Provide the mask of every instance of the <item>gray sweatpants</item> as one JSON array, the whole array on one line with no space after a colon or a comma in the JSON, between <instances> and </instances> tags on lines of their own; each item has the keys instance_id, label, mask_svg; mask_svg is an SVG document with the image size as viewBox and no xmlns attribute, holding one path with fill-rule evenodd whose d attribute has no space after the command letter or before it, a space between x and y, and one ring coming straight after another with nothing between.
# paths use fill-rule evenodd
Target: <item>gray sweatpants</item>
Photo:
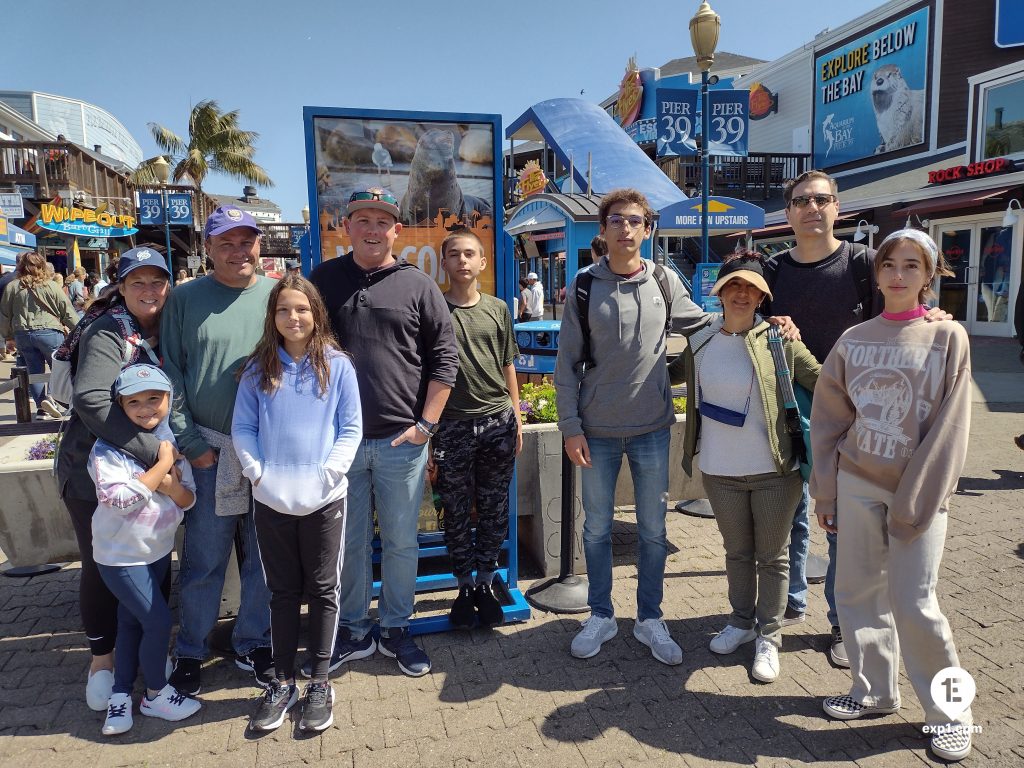
<instances>
[{"instance_id":1,"label":"gray sweatpants","mask_svg":"<svg viewBox=\"0 0 1024 768\"><path fill-rule=\"evenodd\" d=\"M931 680L943 668L960 666L949 625L939 606L935 591L947 527L947 510L939 510L926 530L910 543L889 537L887 529L887 511L893 500L893 494L850 473L839 470L837 492L838 563L835 594L842 632L851 665L851 698L866 706L890 707L900 705L898 682L901 644L906 650L903 660L910 681L925 713L926 725L944 725L950 721L932 701ZM969 708L956 721L970 725L972 717Z\"/></svg>"},{"instance_id":2,"label":"gray sweatpants","mask_svg":"<svg viewBox=\"0 0 1024 768\"><path fill-rule=\"evenodd\" d=\"M803 490L799 472L795 470L783 476L774 473L737 477L704 475L702 480L725 546L729 602L732 608L729 624L741 629L753 629L756 623L759 634L781 647L780 624L786 604L789 580L788 544L796 506Z\"/></svg>"}]
</instances>

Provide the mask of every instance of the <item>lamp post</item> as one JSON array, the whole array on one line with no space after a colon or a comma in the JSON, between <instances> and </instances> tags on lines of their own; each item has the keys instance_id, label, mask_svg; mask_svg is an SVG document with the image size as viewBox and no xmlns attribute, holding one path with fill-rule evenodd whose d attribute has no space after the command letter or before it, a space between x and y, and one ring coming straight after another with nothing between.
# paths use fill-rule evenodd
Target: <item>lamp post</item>
<instances>
[{"instance_id":1,"label":"lamp post","mask_svg":"<svg viewBox=\"0 0 1024 768\"><path fill-rule=\"evenodd\" d=\"M709 258L708 206L708 194L710 183L709 163L710 159L708 136L710 132L709 105L709 71L713 63L720 30L720 18L704 0L689 23L691 41L701 72L701 105L702 111L701 166L702 177L701 188L701 244L702 262L707 263Z\"/></svg>"},{"instance_id":2,"label":"lamp post","mask_svg":"<svg viewBox=\"0 0 1024 768\"><path fill-rule=\"evenodd\" d=\"M166 241L166 255L168 270L170 274L170 285L174 286L174 274L171 250L171 242L168 204L167 185L170 175L170 167L165 157L161 156L151 163L155 175L161 186L163 215Z\"/></svg>"}]
</instances>

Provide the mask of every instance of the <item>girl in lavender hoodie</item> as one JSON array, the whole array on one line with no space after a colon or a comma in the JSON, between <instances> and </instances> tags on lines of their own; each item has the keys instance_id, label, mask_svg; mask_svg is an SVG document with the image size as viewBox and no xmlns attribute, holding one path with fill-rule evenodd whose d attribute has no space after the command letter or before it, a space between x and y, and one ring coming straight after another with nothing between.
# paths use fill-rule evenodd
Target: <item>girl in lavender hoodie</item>
<instances>
[{"instance_id":1,"label":"girl in lavender hoodie","mask_svg":"<svg viewBox=\"0 0 1024 768\"><path fill-rule=\"evenodd\" d=\"M311 679L305 690L299 727L302 731L322 731L332 724L333 691L328 680L328 667L335 639L346 512L347 474L363 435L357 378L349 357L337 347L318 289L300 275L288 274L278 283L269 296L263 336L242 370L233 414L232 437L244 474L253 484L257 540L271 598L271 630L276 679L266 690L249 722L254 731L268 731L279 727L298 698L294 672L303 592L309 600L309 650L313 660Z\"/></svg>"}]
</instances>

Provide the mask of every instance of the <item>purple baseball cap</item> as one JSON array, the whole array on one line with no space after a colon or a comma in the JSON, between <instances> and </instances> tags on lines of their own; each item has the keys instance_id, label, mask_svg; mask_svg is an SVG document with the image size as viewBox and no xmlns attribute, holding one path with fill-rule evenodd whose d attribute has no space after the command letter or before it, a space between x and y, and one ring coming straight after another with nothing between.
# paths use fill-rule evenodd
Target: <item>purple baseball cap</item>
<instances>
[{"instance_id":1,"label":"purple baseball cap","mask_svg":"<svg viewBox=\"0 0 1024 768\"><path fill-rule=\"evenodd\" d=\"M253 229L258 235L262 232L254 218L249 214L236 206L229 205L219 207L211 213L206 222L204 230L204 239L219 235L238 227L247 227Z\"/></svg>"}]
</instances>

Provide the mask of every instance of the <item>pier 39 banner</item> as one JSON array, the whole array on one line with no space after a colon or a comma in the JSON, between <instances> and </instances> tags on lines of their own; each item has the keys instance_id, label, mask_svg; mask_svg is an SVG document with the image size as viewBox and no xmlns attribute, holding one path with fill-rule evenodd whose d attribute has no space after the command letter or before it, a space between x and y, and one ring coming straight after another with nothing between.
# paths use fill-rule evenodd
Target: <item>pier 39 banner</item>
<instances>
[{"instance_id":1,"label":"pier 39 banner","mask_svg":"<svg viewBox=\"0 0 1024 768\"><path fill-rule=\"evenodd\" d=\"M922 8L815 58L814 139L813 145L814 167L830 167L923 144L926 138L929 49L929 8Z\"/></svg>"}]
</instances>

